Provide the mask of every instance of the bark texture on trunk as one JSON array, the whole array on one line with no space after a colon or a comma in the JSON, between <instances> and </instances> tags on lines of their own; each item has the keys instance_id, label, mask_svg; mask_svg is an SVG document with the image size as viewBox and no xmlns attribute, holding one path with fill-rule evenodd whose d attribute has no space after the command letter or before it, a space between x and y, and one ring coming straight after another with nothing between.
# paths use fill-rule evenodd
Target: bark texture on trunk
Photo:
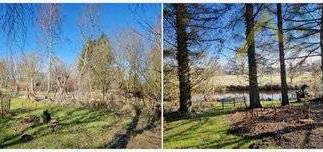
<instances>
[{"instance_id":1,"label":"bark texture on trunk","mask_svg":"<svg viewBox=\"0 0 323 152\"><path fill-rule=\"evenodd\" d=\"M176 57L178 64L178 77L179 81L180 97L180 106L178 110L180 112L185 113L190 112L191 102L191 92L190 75L189 58L188 54L187 41L187 30L186 32L187 16L188 18L186 4L174 4L176 20L176 24L177 44L177 50Z\"/></svg>"},{"instance_id":2,"label":"bark texture on trunk","mask_svg":"<svg viewBox=\"0 0 323 152\"><path fill-rule=\"evenodd\" d=\"M48 76L47 80L48 78L47 83L47 93L48 97L51 89L51 74L52 70L51 72L52 68L52 58L50 53L49 57L48 61L49 59L48 64L49 62L48 69Z\"/></svg>"},{"instance_id":3,"label":"bark texture on trunk","mask_svg":"<svg viewBox=\"0 0 323 152\"><path fill-rule=\"evenodd\" d=\"M245 14L246 34L246 40L248 56L249 79L249 88L250 104L250 108L258 108L262 107L260 102L259 93L258 83L257 76L257 68L255 50L255 37L253 9L253 4L245 4Z\"/></svg>"},{"instance_id":4,"label":"bark texture on trunk","mask_svg":"<svg viewBox=\"0 0 323 152\"><path fill-rule=\"evenodd\" d=\"M323 4L320 4L321 8L321 17L320 32L320 40L321 56L321 74L322 72L321 81L321 94L322 98L321 100L323 103Z\"/></svg>"},{"instance_id":5,"label":"bark texture on trunk","mask_svg":"<svg viewBox=\"0 0 323 152\"><path fill-rule=\"evenodd\" d=\"M278 32L279 50L280 68L281 85L282 103L283 106L289 104L288 95L288 88L286 80L286 72L285 61L284 44L284 36L283 29L282 12L282 7L280 3L278 3L277 6L277 18Z\"/></svg>"}]
</instances>

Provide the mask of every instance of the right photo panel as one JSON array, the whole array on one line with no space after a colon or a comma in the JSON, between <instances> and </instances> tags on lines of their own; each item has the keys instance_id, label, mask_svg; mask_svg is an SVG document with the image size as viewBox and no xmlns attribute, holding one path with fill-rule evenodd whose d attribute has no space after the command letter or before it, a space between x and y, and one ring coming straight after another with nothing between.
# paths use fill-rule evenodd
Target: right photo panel
<instances>
[{"instance_id":1,"label":"right photo panel","mask_svg":"<svg viewBox=\"0 0 323 152\"><path fill-rule=\"evenodd\" d=\"M174 4L164 4L163 11L163 118L163 148L168 149L234 149L246 148L255 149L300 149L323 148L323 53L323 4L298 4L272 3L262 4L242 3L190 4L186 3Z\"/></svg>"}]
</instances>

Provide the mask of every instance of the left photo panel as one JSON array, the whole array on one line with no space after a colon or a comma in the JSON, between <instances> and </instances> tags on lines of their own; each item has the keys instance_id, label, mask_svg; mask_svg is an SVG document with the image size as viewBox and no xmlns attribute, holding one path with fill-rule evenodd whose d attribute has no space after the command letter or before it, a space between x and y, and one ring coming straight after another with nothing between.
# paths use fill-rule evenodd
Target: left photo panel
<instances>
[{"instance_id":1,"label":"left photo panel","mask_svg":"<svg viewBox=\"0 0 323 152\"><path fill-rule=\"evenodd\" d=\"M162 140L161 126L161 68L162 64L161 39L161 4L34 4L23 3L25 4L0 4L0 109L0 149L89 149L125 149L138 149L143 148L160 149Z\"/></svg>"}]
</instances>

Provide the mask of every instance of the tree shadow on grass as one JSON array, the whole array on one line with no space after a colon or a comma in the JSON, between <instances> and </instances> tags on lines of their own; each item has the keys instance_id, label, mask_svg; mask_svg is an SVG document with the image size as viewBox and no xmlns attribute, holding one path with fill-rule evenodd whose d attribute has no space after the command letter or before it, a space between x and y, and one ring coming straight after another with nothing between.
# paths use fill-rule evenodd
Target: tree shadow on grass
<instances>
[{"instance_id":1,"label":"tree shadow on grass","mask_svg":"<svg viewBox=\"0 0 323 152\"><path fill-rule=\"evenodd\" d=\"M184 141L182 142L188 141L192 143L193 144L187 145L177 145L180 147L174 147L177 148L200 148L205 149L209 148L216 149L228 147L233 148L240 148L243 146L251 144L252 140L247 137L235 137L227 135L225 129L218 129L220 130L214 129L206 129L209 127L207 123L209 123L209 119L206 118L200 121L199 121L185 129L179 132L176 132L176 134L168 135L164 138L164 142L166 143L170 143L173 141ZM213 137L208 135L219 135L219 137Z\"/></svg>"},{"instance_id":2,"label":"tree shadow on grass","mask_svg":"<svg viewBox=\"0 0 323 152\"><path fill-rule=\"evenodd\" d=\"M164 120L168 123L175 121L183 120L187 120L191 119L195 120L196 119L200 119L208 117L212 117L224 115L230 114L235 112L244 111L245 111L245 108L239 107L237 108L226 108L222 109L218 108L212 109L208 111L200 113L193 113L195 112L188 113L184 113L176 112L178 111L164 113Z\"/></svg>"},{"instance_id":3,"label":"tree shadow on grass","mask_svg":"<svg viewBox=\"0 0 323 152\"><path fill-rule=\"evenodd\" d=\"M59 123L59 127L62 128L78 126L82 126L81 129L86 129L90 127L84 127L83 125L96 122L97 121L101 121L103 116L108 115L104 113L99 111L94 111L90 110L82 109L79 108L70 110L65 113L62 109L58 108L52 108L54 109L49 109L51 114L52 114L52 118L56 119ZM0 126L4 129L10 126L6 126L7 122L10 121L15 121L16 124L12 124L10 127L14 127L12 125L27 125L27 127L19 132L17 132L13 135L8 136L4 138L2 143L0 143L0 148L5 148L16 145L21 144L29 142L27 141L22 140L22 136L26 133L28 132L29 136L30 135L35 138L34 139L49 135L55 133L55 134L59 134L61 130L61 129L57 130L58 132L55 131L50 123L40 123L36 125L24 124L20 124L19 120L20 119L11 117L4 119L0 119ZM20 109L16 111L18 115L24 114L27 112L31 112L35 110L36 109L30 110L26 110ZM63 111L62 115L57 116L58 112L60 112Z\"/></svg>"},{"instance_id":4,"label":"tree shadow on grass","mask_svg":"<svg viewBox=\"0 0 323 152\"><path fill-rule=\"evenodd\" d=\"M53 127L56 127L54 126L45 126L44 129L40 129L34 132L35 135L41 136L45 136L50 134L53 133L57 134L64 133L63 131L60 131L64 128L66 128L78 126L82 126L82 129L86 129L90 127L88 127L83 126L85 125L99 121L101 121L101 117L105 115L107 115L106 114L102 112L90 111L86 111L80 114L79 113L79 112L85 110L83 109L75 109L77 110L72 110L67 113L69 114L67 114L62 117L56 118L58 120L59 124L57 124L57 127L61 128L56 132ZM109 125L105 127L108 128L112 126L113 125ZM74 116L74 113L78 113L77 116ZM53 131L48 131L48 130L52 130ZM42 131L45 131L43 134ZM55 119L55 115L54 113L54 117ZM46 131L47 129L47 133Z\"/></svg>"},{"instance_id":5,"label":"tree shadow on grass","mask_svg":"<svg viewBox=\"0 0 323 152\"><path fill-rule=\"evenodd\" d=\"M252 141L248 138L237 138L235 139L223 139L210 141L203 144L197 145L196 146L200 148L209 149L219 149L229 147L233 149L240 149L245 145L249 145L251 142ZM187 147L190 148L196 148L194 147Z\"/></svg>"},{"instance_id":6,"label":"tree shadow on grass","mask_svg":"<svg viewBox=\"0 0 323 152\"><path fill-rule=\"evenodd\" d=\"M4 129L6 126L7 128L8 123L15 120L12 116L7 117L7 116L3 117L0 117L0 131Z\"/></svg>"},{"instance_id":7,"label":"tree shadow on grass","mask_svg":"<svg viewBox=\"0 0 323 152\"><path fill-rule=\"evenodd\" d=\"M171 123L177 120L176 124L172 124L172 126L166 128L166 132L180 127L180 131L178 131L174 134L170 134L163 138L165 143L170 143L174 141L182 141L193 142L193 144L195 139L197 143L190 146L184 145L180 145L180 148L222 148L226 147L237 148L251 144L254 141L248 137L235 137L231 135L227 134L226 127L222 126L222 119L217 119L224 115L225 115L240 111L245 111L245 108L223 108L219 109L213 109L207 112L199 113L191 113L187 115L182 115L176 112L170 113L165 114L167 118L165 118L167 123ZM221 125L218 127L224 127L221 129L217 129L212 125ZM219 135L219 137L213 137L209 135ZM214 130L210 129L213 128Z\"/></svg>"},{"instance_id":8,"label":"tree shadow on grass","mask_svg":"<svg viewBox=\"0 0 323 152\"><path fill-rule=\"evenodd\" d=\"M3 143L0 143L0 148L4 148L15 145L29 142L29 141L33 139L30 139L26 140L26 139L22 137L24 137L24 133L28 130L35 128L36 128L42 125L43 124L34 124L36 125L31 125L28 127L24 129L19 133L16 133L16 134L5 137L5 138ZM30 136L32 137L31 134Z\"/></svg>"},{"instance_id":9,"label":"tree shadow on grass","mask_svg":"<svg viewBox=\"0 0 323 152\"><path fill-rule=\"evenodd\" d=\"M24 108L15 108L17 109L12 109L11 111L13 114L14 115L18 114L21 115L28 113L31 113L39 109L39 108L30 109Z\"/></svg>"},{"instance_id":10,"label":"tree shadow on grass","mask_svg":"<svg viewBox=\"0 0 323 152\"><path fill-rule=\"evenodd\" d=\"M142 118L143 120L145 116L140 108L141 107L135 107L135 116L134 116L129 124L127 124L126 132L125 133L117 134L112 141L104 146L106 148L116 149L127 148L128 142L129 144L130 139L135 137L138 135L142 134L144 131L152 129L158 126L154 123L161 119L154 117L150 120L148 120L148 122L144 127L137 129L139 126L139 122Z\"/></svg>"},{"instance_id":11,"label":"tree shadow on grass","mask_svg":"<svg viewBox=\"0 0 323 152\"><path fill-rule=\"evenodd\" d=\"M126 133L120 134L115 136L112 142L108 143L105 147L113 149L117 149L126 148L131 137L132 135L133 137L136 133L136 131L135 130L138 124L140 115L141 115L141 110L137 109L136 108L136 113L132 120L127 126Z\"/></svg>"},{"instance_id":12,"label":"tree shadow on grass","mask_svg":"<svg viewBox=\"0 0 323 152\"><path fill-rule=\"evenodd\" d=\"M13 135L9 136L8 136L4 138L4 143L1 144L0 142L0 146L1 150L3 148L5 148L9 146L22 143L22 141L20 137L22 135L18 134Z\"/></svg>"},{"instance_id":13,"label":"tree shadow on grass","mask_svg":"<svg viewBox=\"0 0 323 152\"><path fill-rule=\"evenodd\" d=\"M170 130L174 128L180 128L180 127L190 123L194 123L196 121L198 122L193 125L189 126L188 128L184 129L179 132L176 132L176 134L168 135L167 138L164 138L164 142L169 142L175 138L178 140L185 140L185 135L189 135L190 133L194 132L200 128L207 123L208 119L209 118L204 118L199 121L195 120L187 120L187 122L179 123L181 124L177 125L175 126L177 127L167 128L167 130Z\"/></svg>"}]
</instances>

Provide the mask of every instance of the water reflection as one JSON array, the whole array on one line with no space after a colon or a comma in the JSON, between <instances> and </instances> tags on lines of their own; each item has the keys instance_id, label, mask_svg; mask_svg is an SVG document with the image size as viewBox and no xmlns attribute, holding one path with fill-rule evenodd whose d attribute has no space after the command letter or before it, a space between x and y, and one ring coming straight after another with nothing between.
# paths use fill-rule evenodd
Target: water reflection
<instances>
[{"instance_id":1,"label":"water reflection","mask_svg":"<svg viewBox=\"0 0 323 152\"><path fill-rule=\"evenodd\" d=\"M207 96L207 101L208 100L215 101L222 101L235 99L238 100L244 100L249 101L249 94L246 90L245 92L239 91L240 92L235 92L219 93L212 95ZM281 100L281 92L279 91L260 91L260 99L263 100L269 100L267 101L274 100ZM193 96L192 97L192 101L198 101L205 100L206 98L204 95L195 95ZM296 95L294 90L290 90L288 95L290 100L294 100L296 99Z\"/></svg>"}]
</instances>

